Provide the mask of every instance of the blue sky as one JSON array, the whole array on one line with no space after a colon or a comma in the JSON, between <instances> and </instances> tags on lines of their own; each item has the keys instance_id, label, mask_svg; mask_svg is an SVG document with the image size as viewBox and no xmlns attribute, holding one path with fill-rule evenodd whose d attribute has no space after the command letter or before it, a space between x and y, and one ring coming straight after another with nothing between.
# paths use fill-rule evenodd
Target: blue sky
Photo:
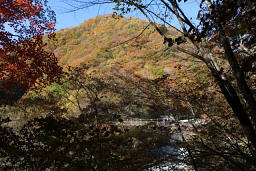
<instances>
[{"instance_id":1,"label":"blue sky","mask_svg":"<svg viewBox=\"0 0 256 171\"><path fill-rule=\"evenodd\" d=\"M67 12L73 9L72 8L72 7L64 3L64 0L49 0L49 4L54 11L55 11L57 20L56 25L56 29L58 30L71 27L74 27L82 23L86 20L94 17L98 15L110 14L113 12L112 9L111 5L107 5L95 6L88 9L81 10L73 12Z\"/></svg>"},{"instance_id":2,"label":"blue sky","mask_svg":"<svg viewBox=\"0 0 256 171\"><path fill-rule=\"evenodd\" d=\"M113 12L112 7L114 7L109 4L107 4L94 6L88 9L85 9L73 12L67 12L73 9L70 5L64 3L65 0L49 0L49 4L55 12L56 14L57 21L56 25L56 29L58 30L66 28L74 27L81 24L82 23L86 20L94 17L98 15L110 14ZM198 3L194 0L190 0L182 6L185 11L185 13L192 17L194 20L197 15L198 9ZM128 16L130 17L136 17L143 18L141 14L139 13L133 13ZM179 24L174 19L174 26L178 27Z\"/></svg>"}]
</instances>

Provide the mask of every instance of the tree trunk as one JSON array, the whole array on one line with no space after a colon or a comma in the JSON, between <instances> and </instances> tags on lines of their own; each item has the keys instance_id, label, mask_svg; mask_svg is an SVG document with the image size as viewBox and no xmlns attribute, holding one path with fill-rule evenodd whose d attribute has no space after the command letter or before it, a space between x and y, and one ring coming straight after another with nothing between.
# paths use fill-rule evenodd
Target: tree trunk
<instances>
[{"instance_id":1,"label":"tree trunk","mask_svg":"<svg viewBox=\"0 0 256 171\"><path fill-rule=\"evenodd\" d=\"M244 74L241 70L239 65L234 54L232 50L229 42L221 28L220 33L222 41L226 56L228 60L231 67L233 73L236 79L237 85L243 97L246 102L246 107L248 110L248 111L253 119L253 124L254 128L256 125L256 102L250 89L246 82Z\"/></svg>"},{"instance_id":2,"label":"tree trunk","mask_svg":"<svg viewBox=\"0 0 256 171\"><path fill-rule=\"evenodd\" d=\"M254 149L253 150L255 153L256 147L256 133L250 119L245 110L235 90L231 84L227 81L223 80L219 74L213 71L212 72L212 73L216 80L222 92L233 111L235 115L238 119L242 127L244 132L248 139L251 143Z\"/></svg>"}]
</instances>

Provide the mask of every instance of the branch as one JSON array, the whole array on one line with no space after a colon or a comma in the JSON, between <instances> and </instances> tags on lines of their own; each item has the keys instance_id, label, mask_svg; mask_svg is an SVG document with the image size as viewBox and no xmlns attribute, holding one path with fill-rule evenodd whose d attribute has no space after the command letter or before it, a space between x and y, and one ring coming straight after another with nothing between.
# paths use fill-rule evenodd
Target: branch
<instances>
[{"instance_id":1,"label":"branch","mask_svg":"<svg viewBox=\"0 0 256 171\"><path fill-rule=\"evenodd\" d=\"M140 37L151 24L148 24L141 32L141 33L136 36L129 39L125 41L111 47L110 46L111 49L117 47L130 41L134 39L136 39Z\"/></svg>"},{"instance_id":2,"label":"branch","mask_svg":"<svg viewBox=\"0 0 256 171\"><path fill-rule=\"evenodd\" d=\"M157 14L152 11L148 9L145 10L148 11L148 12L153 14L154 16L158 18L163 22L169 26L173 28L177 31L181 33L183 33L183 32L174 26L172 25L164 19L163 18L158 16Z\"/></svg>"},{"instance_id":3,"label":"branch","mask_svg":"<svg viewBox=\"0 0 256 171\"><path fill-rule=\"evenodd\" d=\"M176 47L177 49L178 50L182 52L190 55L202 61L206 62L204 58L202 57L204 56L201 56L193 52L187 50L178 46Z\"/></svg>"}]
</instances>

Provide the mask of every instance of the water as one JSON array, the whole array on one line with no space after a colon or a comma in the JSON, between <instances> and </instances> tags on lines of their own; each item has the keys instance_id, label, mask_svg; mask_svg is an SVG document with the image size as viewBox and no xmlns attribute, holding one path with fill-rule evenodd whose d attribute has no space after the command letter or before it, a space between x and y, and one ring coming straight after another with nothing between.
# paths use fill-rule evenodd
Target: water
<instances>
[{"instance_id":1,"label":"water","mask_svg":"<svg viewBox=\"0 0 256 171\"><path fill-rule=\"evenodd\" d=\"M188 155L185 149L183 148L177 148L167 145L169 146L164 146L160 148L152 150L150 153L150 155L154 156L157 160L162 159L162 162L159 163L145 170L146 171L158 171L181 170L193 170L189 166L183 163L182 162L183 159Z\"/></svg>"}]
</instances>

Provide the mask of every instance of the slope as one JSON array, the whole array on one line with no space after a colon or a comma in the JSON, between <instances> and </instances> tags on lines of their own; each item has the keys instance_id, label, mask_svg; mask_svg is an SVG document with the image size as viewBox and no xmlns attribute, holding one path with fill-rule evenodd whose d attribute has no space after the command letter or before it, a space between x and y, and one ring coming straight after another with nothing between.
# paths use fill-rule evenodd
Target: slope
<instances>
[{"instance_id":1,"label":"slope","mask_svg":"<svg viewBox=\"0 0 256 171\"><path fill-rule=\"evenodd\" d=\"M124 71L131 71L135 74L148 79L154 79L159 78L166 74L171 75L177 75L177 72L183 67L187 68L181 72L191 73L203 69L202 65L194 65L194 60L185 54L181 53L174 47L170 49L163 44L163 40L155 30L150 26L148 22L135 18L121 18L115 19L110 14L89 19L79 26L62 30L57 33L58 42L50 42L50 49L54 51L54 52L62 64L76 65L85 64L98 68L105 68L117 66ZM180 34L172 28L167 28L161 24L160 29L165 32L168 37L176 37ZM184 48L191 48L189 43L183 45ZM202 77L200 81L204 81Z\"/></svg>"}]
</instances>

